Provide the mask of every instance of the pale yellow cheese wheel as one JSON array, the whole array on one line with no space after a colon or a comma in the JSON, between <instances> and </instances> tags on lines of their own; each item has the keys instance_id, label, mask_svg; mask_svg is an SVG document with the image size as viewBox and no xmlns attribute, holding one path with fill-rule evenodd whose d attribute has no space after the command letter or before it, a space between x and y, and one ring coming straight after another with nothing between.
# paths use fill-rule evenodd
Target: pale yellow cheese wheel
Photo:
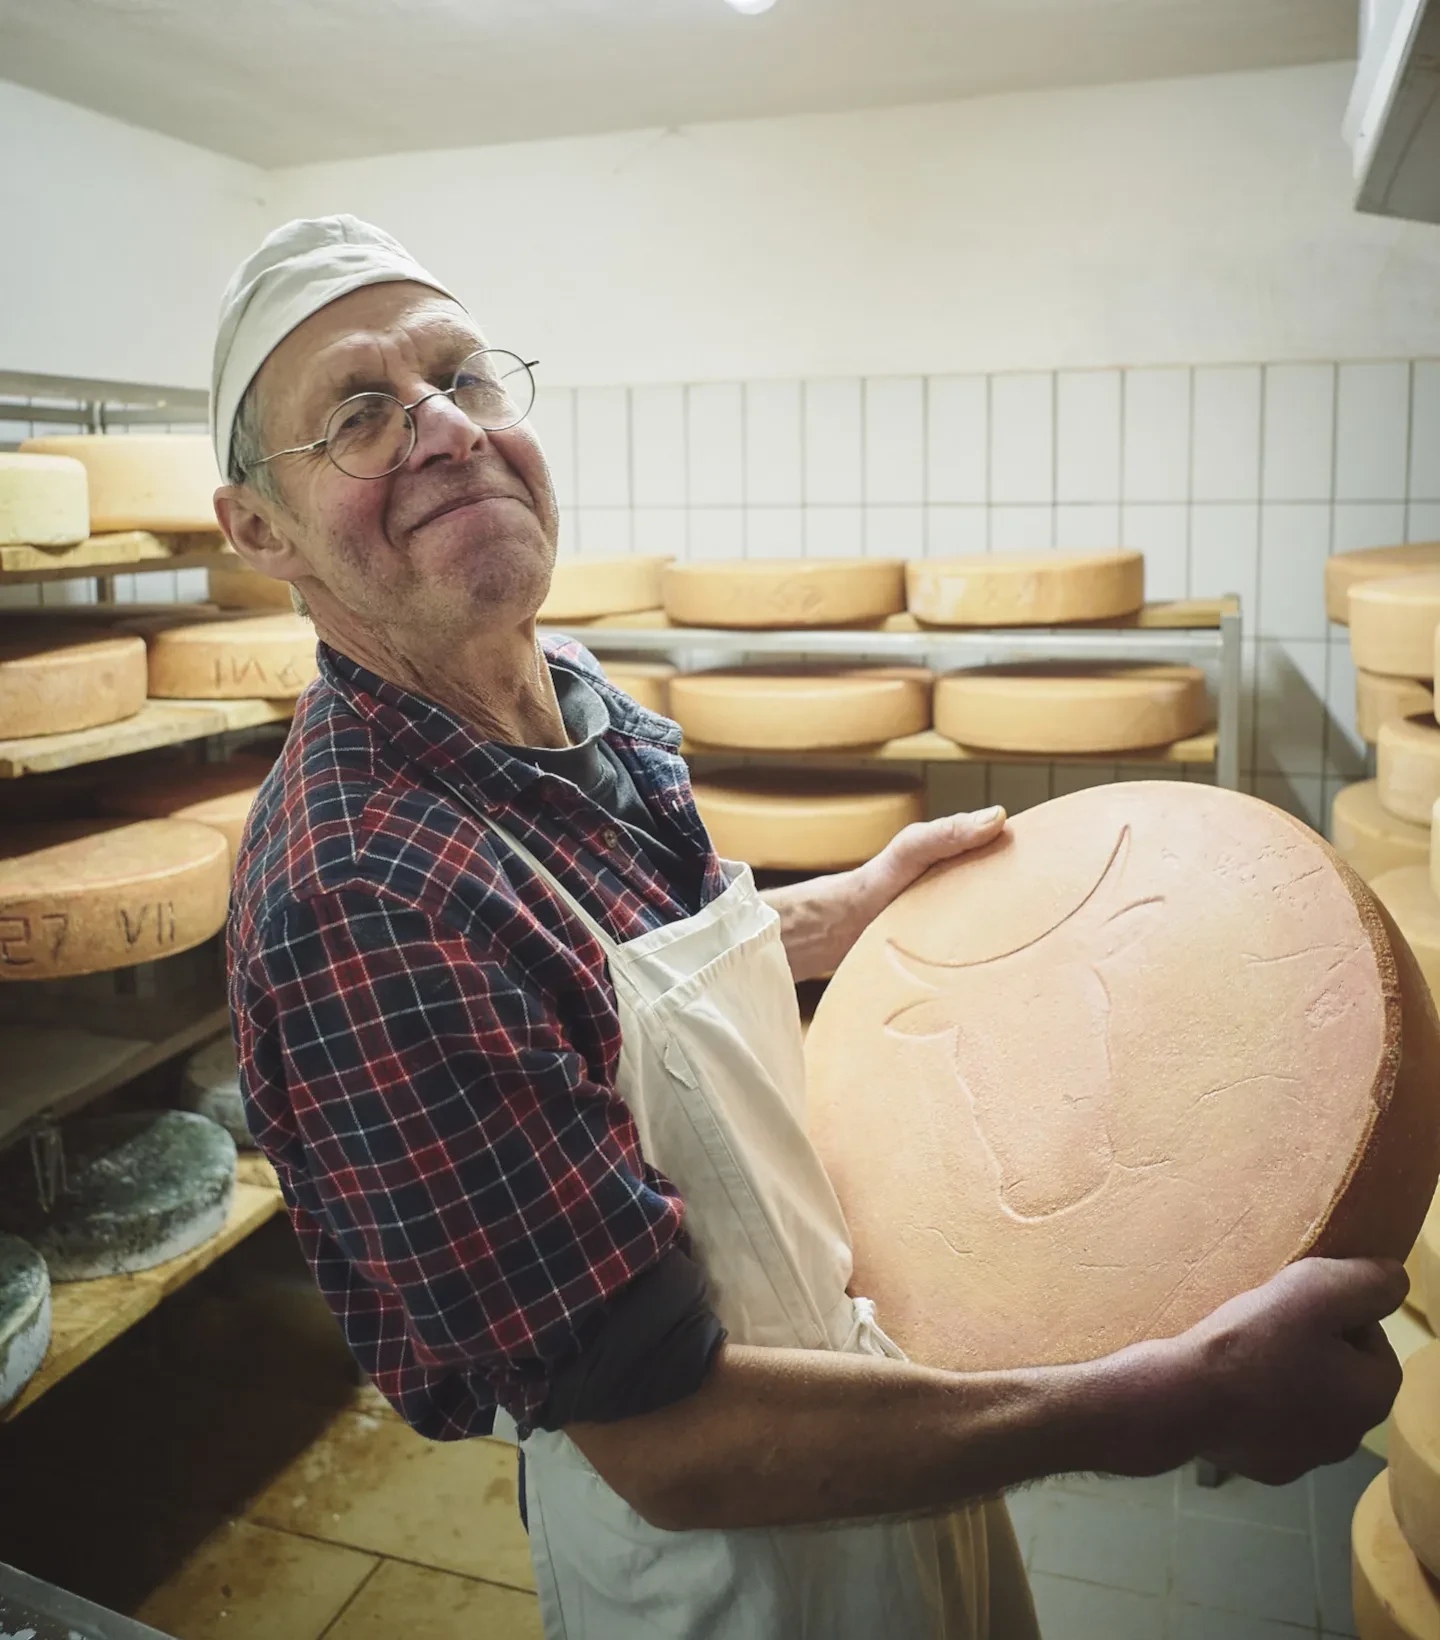
<instances>
[{"instance_id":1,"label":"pale yellow cheese wheel","mask_svg":"<svg viewBox=\"0 0 1440 1640\"><path fill-rule=\"evenodd\" d=\"M1428 866L1413 866L1387 872L1372 878L1369 886L1391 915L1416 957L1434 998L1440 1001L1440 900L1431 888Z\"/></svg>"},{"instance_id":2,"label":"pale yellow cheese wheel","mask_svg":"<svg viewBox=\"0 0 1440 1640\"><path fill-rule=\"evenodd\" d=\"M212 699L251 698L294 699L317 675L315 630L309 621L295 613L258 615L209 612L191 607L173 616L148 617L132 624L148 643L149 694L153 698Z\"/></svg>"},{"instance_id":3,"label":"pale yellow cheese wheel","mask_svg":"<svg viewBox=\"0 0 1440 1640\"><path fill-rule=\"evenodd\" d=\"M607 679L621 689L642 707L663 716L670 716L670 685L678 669L667 663L613 660L605 660L602 668Z\"/></svg>"},{"instance_id":4,"label":"pale yellow cheese wheel","mask_svg":"<svg viewBox=\"0 0 1440 1640\"><path fill-rule=\"evenodd\" d=\"M1347 785L1337 793L1332 806L1331 845L1366 882L1385 872L1408 866L1424 866L1430 857L1431 833L1427 826L1416 825L1389 814L1380 803L1377 782L1373 780Z\"/></svg>"},{"instance_id":5,"label":"pale yellow cheese wheel","mask_svg":"<svg viewBox=\"0 0 1440 1640\"><path fill-rule=\"evenodd\" d=\"M199 764L164 770L139 769L131 776L108 785L100 792L99 807L108 814L138 818L165 818L196 821L216 829L226 840L232 861L240 843L244 827L259 788L271 766L265 758L242 754L220 764Z\"/></svg>"},{"instance_id":6,"label":"pale yellow cheese wheel","mask_svg":"<svg viewBox=\"0 0 1440 1640\"><path fill-rule=\"evenodd\" d=\"M1421 716L1392 720L1381 726L1377 742L1377 789L1381 805L1390 814L1416 825L1430 825L1436 800L1440 798L1440 727L1431 713Z\"/></svg>"},{"instance_id":7,"label":"pale yellow cheese wheel","mask_svg":"<svg viewBox=\"0 0 1440 1640\"><path fill-rule=\"evenodd\" d=\"M992 751L1054 755L1117 752L1166 745L1203 730L1209 716L1204 675L1198 668L1177 665L1029 663L967 670L942 677L935 686L934 712L937 731L959 744Z\"/></svg>"},{"instance_id":8,"label":"pale yellow cheese wheel","mask_svg":"<svg viewBox=\"0 0 1440 1640\"><path fill-rule=\"evenodd\" d=\"M797 666L786 668L738 668L687 674L676 678L671 687L672 712L690 740L701 745L751 750L820 750L869 745L919 732L930 725L933 675L919 668Z\"/></svg>"},{"instance_id":9,"label":"pale yellow cheese wheel","mask_svg":"<svg viewBox=\"0 0 1440 1640\"><path fill-rule=\"evenodd\" d=\"M1400 1531L1423 1566L1435 1577L1440 1577L1440 1342L1416 1352L1404 1365L1404 1383L1392 1410L1388 1452L1391 1505Z\"/></svg>"},{"instance_id":10,"label":"pale yellow cheese wheel","mask_svg":"<svg viewBox=\"0 0 1440 1640\"><path fill-rule=\"evenodd\" d=\"M1349 592L1350 649L1357 668L1389 676L1428 680L1435 675L1435 636L1440 623L1440 571L1361 581L1352 586Z\"/></svg>"},{"instance_id":11,"label":"pale yellow cheese wheel","mask_svg":"<svg viewBox=\"0 0 1440 1640\"><path fill-rule=\"evenodd\" d=\"M1325 592L1327 615L1334 622L1346 624L1349 618L1348 599L1351 588L1362 581L1430 571L1440 571L1440 543L1416 543L1405 545L1376 547L1335 554L1327 560L1325 571Z\"/></svg>"},{"instance_id":12,"label":"pale yellow cheese wheel","mask_svg":"<svg viewBox=\"0 0 1440 1640\"><path fill-rule=\"evenodd\" d=\"M139 637L93 629L86 623L39 619L0 623L0 738L19 738L75 731L120 721L139 712L146 700L147 680L145 645Z\"/></svg>"},{"instance_id":13,"label":"pale yellow cheese wheel","mask_svg":"<svg viewBox=\"0 0 1440 1640\"><path fill-rule=\"evenodd\" d=\"M79 544L90 535L88 486L85 468L72 458L23 453L0 453L0 545L25 544L47 549Z\"/></svg>"},{"instance_id":14,"label":"pale yellow cheese wheel","mask_svg":"<svg viewBox=\"0 0 1440 1640\"><path fill-rule=\"evenodd\" d=\"M752 768L728 770L693 781L695 800L717 853L725 858L741 860L758 869L825 870L856 866L875 856L906 825L924 818L924 792L919 781L893 774Z\"/></svg>"},{"instance_id":15,"label":"pale yellow cheese wheel","mask_svg":"<svg viewBox=\"0 0 1440 1640\"><path fill-rule=\"evenodd\" d=\"M1103 553L991 554L952 559L912 560L906 570L908 609L923 623L942 626L1041 626L1111 619L1136 612L1144 603L1144 554L1128 550Z\"/></svg>"},{"instance_id":16,"label":"pale yellow cheese wheel","mask_svg":"<svg viewBox=\"0 0 1440 1640\"><path fill-rule=\"evenodd\" d=\"M1356 708L1357 728L1363 740L1371 744L1376 743L1381 725L1392 720L1428 713L1433 715L1433 695L1429 685L1417 680L1356 671Z\"/></svg>"},{"instance_id":17,"label":"pale yellow cheese wheel","mask_svg":"<svg viewBox=\"0 0 1440 1640\"><path fill-rule=\"evenodd\" d=\"M602 558L570 557L556 559L547 596L538 613L541 621L585 620L626 612L651 610L661 604L661 583L663 568L673 560L667 556Z\"/></svg>"},{"instance_id":18,"label":"pale yellow cheese wheel","mask_svg":"<svg viewBox=\"0 0 1440 1640\"><path fill-rule=\"evenodd\" d=\"M1440 1191L1436 1196L1404 1267L1412 1284L1405 1303L1424 1316L1433 1332L1440 1324Z\"/></svg>"},{"instance_id":19,"label":"pale yellow cheese wheel","mask_svg":"<svg viewBox=\"0 0 1440 1640\"><path fill-rule=\"evenodd\" d=\"M101 971L155 960L200 944L224 926L229 888L229 850L221 833L196 821L165 819L134 822L76 821L10 829L0 834L0 980L36 980Z\"/></svg>"},{"instance_id":20,"label":"pale yellow cheese wheel","mask_svg":"<svg viewBox=\"0 0 1440 1640\"><path fill-rule=\"evenodd\" d=\"M222 609L293 611L290 584L256 572L239 562L208 570L209 600Z\"/></svg>"},{"instance_id":21,"label":"pale yellow cheese wheel","mask_svg":"<svg viewBox=\"0 0 1440 1640\"><path fill-rule=\"evenodd\" d=\"M35 437L21 444L22 452L69 456L83 463L89 476L90 533L142 530L179 533L218 530L212 496L221 482L208 437L202 434L137 434L129 435L72 435Z\"/></svg>"},{"instance_id":22,"label":"pale yellow cheese wheel","mask_svg":"<svg viewBox=\"0 0 1440 1640\"><path fill-rule=\"evenodd\" d=\"M671 621L678 625L746 629L837 626L878 619L905 609L904 566L900 561L856 558L833 560L778 559L672 564L663 573L663 602Z\"/></svg>"},{"instance_id":23,"label":"pale yellow cheese wheel","mask_svg":"<svg viewBox=\"0 0 1440 1640\"><path fill-rule=\"evenodd\" d=\"M1404 1538L1392 1508L1387 1474L1378 1474L1361 1498L1352 1522L1352 1578L1354 1613L1359 1640L1440 1640L1440 1587L1425 1571Z\"/></svg>"}]
</instances>

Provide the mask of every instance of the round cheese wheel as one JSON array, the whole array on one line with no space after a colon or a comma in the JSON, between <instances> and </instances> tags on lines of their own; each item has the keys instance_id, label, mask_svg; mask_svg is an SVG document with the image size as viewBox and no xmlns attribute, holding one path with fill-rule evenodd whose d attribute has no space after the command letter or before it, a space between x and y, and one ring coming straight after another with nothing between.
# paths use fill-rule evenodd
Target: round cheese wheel
<instances>
[{"instance_id":1,"label":"round cheese wheel","mask_svg":"<svg viewBox=\"0 0 1440 1640\"><path fill-rule=\"evenodd\" d=\"M1440 1330L1440 1196L1438 1196L1426 1219L1406 1267L1412 1279L1411 1303L1426 1319L1432 1331Z\"/></svg>"},{"instance_id":2,"label":"round cheese wheel","mask_svg":"<svg viewBox=\"0 0 1440 1640\"><path fill-rule=\"evenodd\" d=\"M1172 1336L1304 1254L1403 1256L1412 1244L1440 1174L1440 1022L1412 956L1364 885L1306 826L1259 800L1220 788L1161 781L1092 787L1019 814L996 845L933 870L874 919L831 979L806 1041L811 1132L854 1235L854 1290L876 1300L880 1325L918 1362L964 1371L1092 1360L1138 1340Z\"/></svg>"},{"instance_id":3,"label":"round cheese wheel","mask_svg":"<svg viewBox=\"0 0 1440 1640\"><path fill-rule=\"evenodd\" d=\"M211 569L207 572L210 601L222 609L263 610L293 612L290 583L259 573L240 563Z\"/></svg>"},{"instance_id":4,"label":"round cheese wheel","mask_svg":"<svg viewBox=\"0 0 1440 1640\"><path fill-rule=\"evenodd\" d=\"M42 1256L26 1243L12 1236L0 1235L0 1409L12 1402L43 1363L51 1335L51 1302L49 1274Z\"/></svg>"},{"instance_id":5,"label":"round cheese wheel","mask_svg":"<svg viewBox=\"0 0 1440 1640\"><path fill-rule=\"evenodd\" d=\"M1412 679L1431 679L1435 674L1435 635L1440 623L1440 571L1357 582L1349 591L1349 615L1351 651L1356 667L1375 673Z\"/></svg>"},{"instance_id":6,"label":"round cheese wheel","mask_svg":"<svg viewBox=\"0 0 1440 1640\"><path fill-rule=\"evenodd\" d=\"M1403 935L1425 976L1433 995L1440 999L1440 903L1430 886L1428 866L1402 867L1379 875L1370 880L1371 888Z\"/></svg>"},{"instance_id":7,"label":"round cheese wheel","mask_svg":"<svg viewBox=\"0 0 1440 1640\"><path fill-rule=\"evenodd\" d=\"M188 1111L163 1111L119 1114L76 1119L63 1126L63 1190L51 1208L41 1205L27 1148L17 1146L0 1157L0 1225L30 1242L43 1257L55 1282L93 1279L147 1269L185 1253L217 1233L226 1222L234 1192L237 1147L228 1134L214 1122Z\"/></svg>"},{"instance_id":8,"label":"round cheese wheel","mask_svg":"<svg viewBox=\"0 0 1440 1640\"><path fill-rule=\"evenodd\" d=\"M1169 744L1203 729L1209 717L1204 674L1197 668L1179 665L1028 663L966 670L941 678L935 686L935 726L941 734L960 744L993 751L1046 754L1118 752Z\"/></svg>"},{"instance_id":9,"label":"round cheese wheel","mask_svg":"<svg viewBox=\"0 0 1440 1640\"><path fill-rule=\"evenodd\" d=\"M212 499L221 482L208 437L202 434L47 435L23 441L21 452L72 457L82 463L87 470L91 534L141 530L178 533L219 530Z\"/></svg>"},{"instance_id":10,"label":"round cheese wheel","mask_svg":"<svg viewBox=\"0 0 1440 1640\"><path fill-rule=\"evenodd\" d=\"M1440 797L1440 728L1432 714L1392 720L1382 726L1377 741L1377 792L1382 808L1396 817L1416 825L1430 826L1436 800Z\"/></svg>"},{"instance_id":11,"label":"round cheese wheel","mask_svg":"<svg viewBox=\"0 0 1440 1640\"><path fill-rule=\"evenodd\" d=\"M738 668L688 674L675 679L671 686L672 713L690 738L699 744L734 749L775 750L817 750L869 745L912 734L929 727L933 675L919 668L797 666L759 669Z\"/></svg>"},{"instance_id":12,"label":"round cheese wheel","mask_svg":"<svg viewBox=\"0 0 1440 1640\"><path fill-rule=\"evenodd\" d=\"M1382 725L1392 720L1424 714L1433 715L1434 705L1432 691L1427 684L1414 680L1356 671L1356 706L1357 728L1363 740L1371 744L1376 743Z\"/></svg>"},{"instance_id":13,"label":"round cheese wheel","mask_svg":"<svg viewBox=\"0 0 1440 1640\"><path fill-rule=\"evenodd\" d=\"M1418 1559L1433 1576L1440 1577L1440 1342L1420 1350L1404 1364L1404 1383L1392 1409L1388 1447L1391 1504L1398 1526Z\"/></svg>"},{"instance_id":14,"label":"round cheese wheel","mask_svg":"<svg viewBox=\"0 0 1440 1640\"><path fill-rule=\"evenodd\" d=\"M662 716L670 716L670 685L678 670L670 664L633 661L607 660L602 667L606 678L627 694L640 706Z\"/></svg>"},{"instance_id":15,"label":"round cheese wheel","mask_svg":"<svg viewBox=\"0 0 1440 1640\"><path fill-rule=\"evenodd\" d=\"M1386 1473L1376 1476L1358 1503L1352 1523L1352 1582L1354 1615L1358 1640L1440 1640L1440 1585L1426 1573L1405 1539L1394 1516Z\"/></svg>"},{"instance_id":16,"label":"round cheese wheel","mask_svg":"<svg viewBox=\"0 0 1440 1640\"><path fill-rule=\"evenodd\" d=\"M1332 806L1331 835L1334 848L1366 882L1383 873L1402 867L1424 865L1430 857L1431 833L1428 827L1407 822L1390 814L1380 803L1377 782L1373 780L1347 785L1337 793Z\"/></svg>"},{"instance_id":17,"label":"round cheese wheel","mask_svg":"<svg viewBox=\"0 0 1440 1640\"><path fill-rule=\"evenodd\" d=\"M214 828L225 838L233 864L251 807L271 764L262 758L241 755L219 764L191 765L163 771L142 770L124 780L105 786L99 795L102 812L142 819L178 819L198 822Z\"/></svg>"},{"instance_id":18,"label":"round cheese wheel","mask_svg":"<svg viewBox=\"0 0 1440 1640\"><path fill-rule=\"evenodd\" d=\"M798 628L838 626L877 619L904 610L904 566L899 560L857 559L832 560L779 559L673 564L663 574L663 605L671 621L682 626L738 628Z\"/></svg>"},{"instance_id":19,"label":"round cheese wheel","mask_svg":"<svg viewBox=\"0 0 1440 1640\"><path fill-rule=\"evenodd\" d=\"M228 901L229 851L219 832L193 821L151 820L136 822L71 821L0 830L0 980L36 980L89 973L139 964L191 948L214 935L224 924Z\"/></svg>"},{"instance_id":20,"label":"round cheese wheel","mask_svg":"<svg viewBox=\"0 0 1440 1640\"><path fill-rule=\"evenodd\" d=\"M586 620L609 615L655 609L661 604L662 571L672 560L669 556L627 557L610 558L565 557L556 560L549 589L537 616L540 621Z\"/></svg>"},{"instance_id":21,"label":"round cheese wheel","mask_svg":"<svg viewBox=\"0 0 1440 1640\"><path fill-rule=\"evenodd\" d=\"M146 700L147 672L145 645L137 636L86 628L80 622L14 621L0 628L0 738L18 738L74 731L120 721L139 712Z\"/></svg>"},{"instance_id":22,"label":"round cheese wheel","mask_svg":"<svg viewBox=\"0 0 1440 1640\"><path fill-rule=\"evenodd\" d=\"M906 569L908 609L922 623L943 626L1040 626L1111 619L1138 611L1144 604L1144 554L1128 550L1105 553L1066 554L1054 553L982 555L949 560L911 560Z\"/></svg>"},{"instance_id":23,"label":"round cheese wheel","mask_svg":"<svg viewBox=\"0 0 1440 1640\"><path fill-rule=\"evenodd\" d=\"M750 768L725 771L693 781L695 800L718 855L746 862L755 868L803 871L837 869L861 864L880 852L905 825L924 818L924 787L911 778L885 773Z\"/></svg>"},{"instance_id":24,"label":"round cheese wheel","mask_svg":"<svg viewBox=\"0 0 1440 1640\"><path fill-rule=\"evenodd\" d=\"M187 1107L223 1127L239 1148L254 1149L254 1143L245 1118L234 1043L229 1033L195 1052L185 1063L182 1075L182 1096Z\"/></svg>"},{"instance_id":25,"label":"round cheese wheel","mask_svg":"<svg viewBox=\"0 0 1440 1640\"><path fill-rule=\"evenodd\" d=\"M1335 554L1327 560L1325 570L1325 595L1327 615L1334 623L1347 624L1349 617L1348 598L1352 587L1362 581L1430 571L1440 572L1440 543L1416 544L1376 547Z\"/></svg>"},{"instance_id":26,"label":"round cheese wheel","mask_svg":"<svg viewBox=\"0 0 1440 1640\"><path fill-rule=\"evenodd\" d=\"M192 608L176 615L147 617L128 624L146 639L148 650L148 687L151 698L212 699L253 698L287 699L296 697L318 674L315 628L308 620L294 613L259 615L207 613Z\"/></svg>"},{"instance_id":27,"label":"round cheese wheel","mask_svg":"<svg viewBox=\"0 0 1440 1640\"><path fill-rule=\"evenodd\" d=\"M88 486L85 468L71 457L0 452L0 546L17 544L48 548L76 545L90 535Z\"/></svg>"}]
</instances>

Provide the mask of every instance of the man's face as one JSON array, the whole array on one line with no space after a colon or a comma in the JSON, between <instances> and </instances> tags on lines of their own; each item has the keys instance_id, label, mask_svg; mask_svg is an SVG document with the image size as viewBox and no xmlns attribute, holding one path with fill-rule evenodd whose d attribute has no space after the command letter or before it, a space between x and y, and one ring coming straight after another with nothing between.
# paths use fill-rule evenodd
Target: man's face
<instances>
[{"instance_id":1,"label":"man's face","mask_svg":"<svg viewBox=\"0 0 1440 1640\"><path fill-rule=\"evenodd\" d=\"M308 571L354 614L372 624L449 634L517 624L534 615L547 590L555 555L558 515L547 465L528 421L501 432L483 432L448 398L436 396L415 409L416 447L401 468L378 480L357 479L340 472L323 451L284 456L271 467L288 511L277 524ZM459 364L485 342L462 310L440 294L413 283L370 286L332 303L294 330L269 357L257 381L266 451L304 444L321 437L333 407L354 393L383 390L406 404L450 385Z\"/></svg>"}]
</instances>

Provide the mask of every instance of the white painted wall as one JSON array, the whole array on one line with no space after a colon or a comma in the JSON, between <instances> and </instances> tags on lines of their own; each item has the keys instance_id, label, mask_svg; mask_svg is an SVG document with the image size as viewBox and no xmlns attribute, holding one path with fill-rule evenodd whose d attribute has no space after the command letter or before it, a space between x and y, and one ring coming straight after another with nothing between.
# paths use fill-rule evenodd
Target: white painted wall
<instances>
[{"instance_id":1,"label":"white painted wall","mask_svg":"<svg viewBox=\"0 0 1440 1640\"><path fill-rule=\"evenodd\" d=\"M383 158L271 173L271 218L350 210L392 230L472 303L493 337L541 356L548 380L576 384L1391 356L1440 353L1440 235L1434 228L1356 216L1340 123L1354 69L1340 64L1275 72L997 97L957 103Z\"/></svg>"},{"instance_id":2,"label":"white painted wall","mask_svg":"<svg viewBox=\"0 0 1440 1640\"><path fill-rule=\"evenodd\" d=\"M0 81L0 341L0 365L8 369L207 386L218 299L233 268L265 230L264 174L260 169Z\"/></svg>"}]
</instances>

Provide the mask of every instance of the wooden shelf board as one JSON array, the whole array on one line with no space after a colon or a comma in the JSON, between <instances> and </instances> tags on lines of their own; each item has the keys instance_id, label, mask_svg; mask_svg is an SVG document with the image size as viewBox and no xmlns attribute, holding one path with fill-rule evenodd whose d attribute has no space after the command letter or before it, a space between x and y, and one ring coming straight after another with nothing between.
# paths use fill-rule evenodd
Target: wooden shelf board
<instances>
[{"instance_id":1,"label":"wooden shelf board","mask_svg":"<svg viewBox=\"0 0 1440 1640\"><path fill-rule=\"evenodd\" d=\"M286 721L294 714L292 700L151 700L135 716L110 725L55 735L0 740L0 779L14 779L30 774L51 772L245 728Z\"/></svg>"},{"instance_id":2,"label":"wooden shelf board","mask_svg":"<svg viewBox=\"0 0 1440 1640\"><path fill-rule=\"evenodd\" d=\"M827 759L853 759L859 761L1016 763L1021 764L1105 764L1210 765L1216 761L1219 735L1213 730L1163 747L1137 751L1075 755L1000 753L960 746L931 730L869 747L827 750L813 755ZM803 765L808 754L791 751L773 752L710 747L687 741L681 747L683 755L693 758L775 758Z\"/></svg>"},{"instance_id":3,"label":"wooden shelf board","mask_svg":"<svg viewBox=\"0 0 1440 1640\"><path fill-rule=\"evenodd\" d=\"M136 531L92 536L75 546L52 549L20 545L0 545L0 585L103 575L208 566L235 560L222 535L217 531L165 535Z\"/></svg>"},{"instance_id":4,"label":"wooden shelf board","mask_svg":"<svg viewBox=\"0 0 1440 1640\"><path fill-rule=\"evenodd\" d=\"M58 1285L52 1289L52 1338L43 1364L18 1397L0 1412L0 1423L12 1419L151 1311L167 1296L197 1276L281 1209L283 1200L276 1188L237 1181L233 1203L225 1226L207 1242L173 1260L135 1274Z\"/></svg>"}]
</instances>

